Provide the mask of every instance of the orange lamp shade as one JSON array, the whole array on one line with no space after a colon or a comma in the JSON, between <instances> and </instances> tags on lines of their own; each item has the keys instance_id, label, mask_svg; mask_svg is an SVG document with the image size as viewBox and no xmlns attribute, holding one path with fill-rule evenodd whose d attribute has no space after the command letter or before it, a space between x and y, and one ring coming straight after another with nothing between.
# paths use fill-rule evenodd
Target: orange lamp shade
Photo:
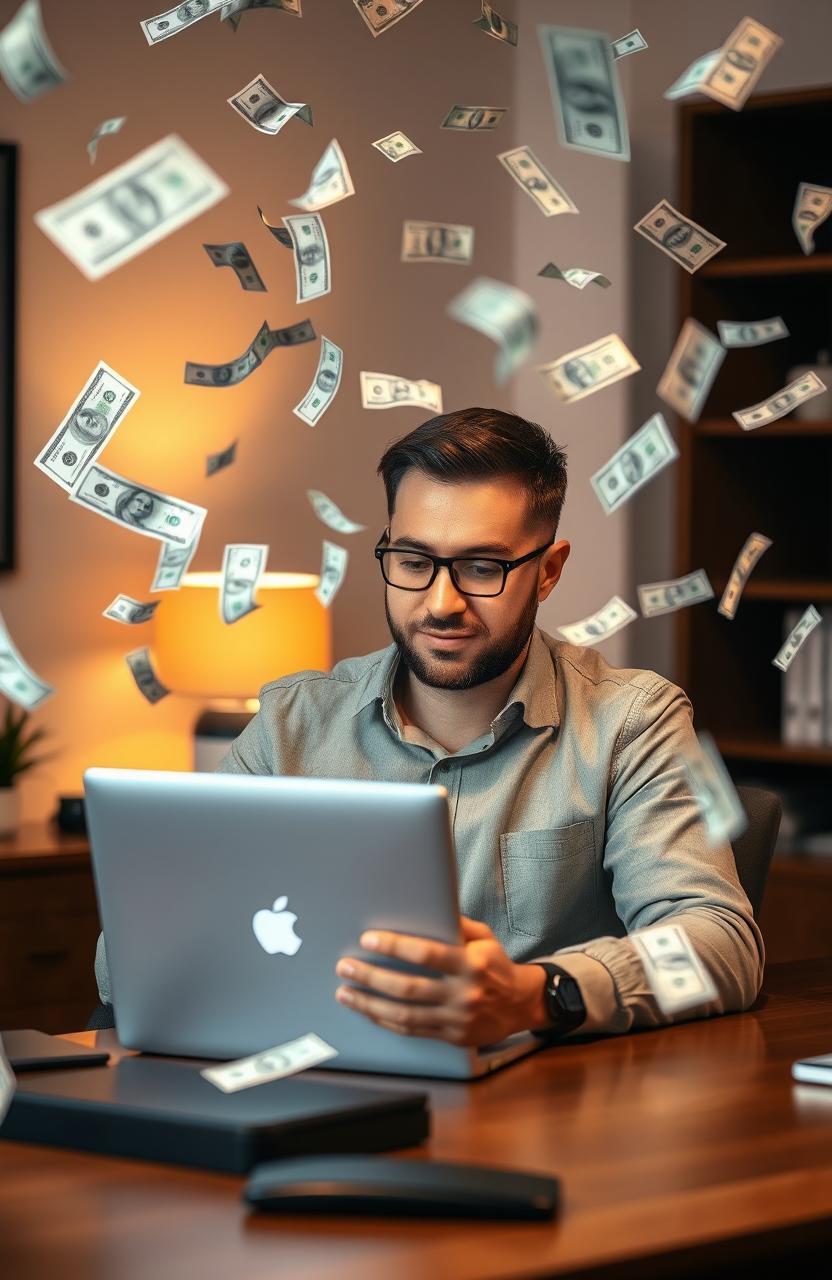
<instances>
[{"instance_id":1,"label":"orange lamp shade","mask_svg":"<svg viewBox=\"0 0 832 1280\"><path fill-rule=\"evenodd\" d=\"M222 575L218 572L186 573L178 590L165 593L153 621L154 635L152 650L160 678L173 692L212 699L255 699L262 684L302 669L331 669L331 635L330 614L313 593L320 580L319 575L276 572L263 573L254 599L260 607L231 624L223 623L218 607Z\"/></svg>"}]
</instances>

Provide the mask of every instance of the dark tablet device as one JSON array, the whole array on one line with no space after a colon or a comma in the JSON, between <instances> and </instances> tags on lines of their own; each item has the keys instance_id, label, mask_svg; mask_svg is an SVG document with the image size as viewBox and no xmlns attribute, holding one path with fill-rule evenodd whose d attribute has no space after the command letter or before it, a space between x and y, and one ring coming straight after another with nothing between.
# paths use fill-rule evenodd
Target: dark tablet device
<instances>
[{"instance_id":1,"label":"dark tablet device","mask_svg":"<svg viewBox=\"0 0 832 1280\"><path fill-rule=\"evenodd\" d=\"M0 1037L11 1068L16 1072L64 1067L104 1065L109 1061L110 1054L99 1049L91 1049L68 1040L31 1029L0 1030Z\"/></svg>"}]
</instances>

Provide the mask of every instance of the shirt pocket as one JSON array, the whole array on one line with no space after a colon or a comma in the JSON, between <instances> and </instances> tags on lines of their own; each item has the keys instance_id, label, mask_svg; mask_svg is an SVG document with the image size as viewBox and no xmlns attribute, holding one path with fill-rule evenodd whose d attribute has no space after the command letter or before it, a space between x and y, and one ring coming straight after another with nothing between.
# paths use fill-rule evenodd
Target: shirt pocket
<instances>
[{"instance_id":1,"label":"shirt pocket","mask_svg":"<svg viewBox=\"0 0 832 1280\"><path fill-rule=\"evenodd\" d=\"M504 833L500 835L500 854L509 927L513 933L535 938L547 946L564 946L584 939L593 926L596 902L595 832L593 819L588 819L569 825L555 828Z\"/></svg>"}]
</instances>

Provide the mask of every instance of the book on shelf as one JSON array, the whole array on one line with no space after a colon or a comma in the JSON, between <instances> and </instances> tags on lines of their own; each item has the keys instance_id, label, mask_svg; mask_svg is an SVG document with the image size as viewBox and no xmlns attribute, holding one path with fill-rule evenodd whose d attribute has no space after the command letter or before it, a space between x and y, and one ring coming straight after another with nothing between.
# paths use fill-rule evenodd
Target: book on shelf
<instances>
[{"instance_id":1,"label":"book on shelf","mask_svg":"<svg viewBox=\"0 0 832 1280\"><path fill-rule=\"evenodd\" d=\"M796 746L832 745L832 608L821 609L821 621L808 636L783 676L781 710L781 737L784 744ZM784 615L783 634L785 639L798 623L803 611L799 609L788 609Z\"/></svg>"}]
</instances>

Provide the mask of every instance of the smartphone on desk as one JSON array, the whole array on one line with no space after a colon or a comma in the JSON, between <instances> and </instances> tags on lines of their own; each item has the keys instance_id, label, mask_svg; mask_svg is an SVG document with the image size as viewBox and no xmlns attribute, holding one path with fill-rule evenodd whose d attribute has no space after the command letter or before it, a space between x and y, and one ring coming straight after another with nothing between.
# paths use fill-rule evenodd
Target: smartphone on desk
<instances>
[{"instance_id":1,"label":"smartphone on desk","mask_svg":"<svg viewBox=\"0 0 832 1280\"><path fill-rule=\"evenodd\" d=\"M791 1070L792 1077L799 1082L823 1084L832 1086L832 1053L794 1061Z\"/></svg>"},{"instance_id":2,"label":"smartphone on desk","mask_svg":"<svg viewBox=\"0 0 832 1280\"><path fill-rule=\"evenodd\" d=\"M91 1049L69 1040L47 1034L41 1031L30 1029L0 1030L0 1038L11 1068L15 1071L42 1070L80 1066L105 1065L109 1060L109 1053L100 1049Z\"/></svg>"}]
</instances>

